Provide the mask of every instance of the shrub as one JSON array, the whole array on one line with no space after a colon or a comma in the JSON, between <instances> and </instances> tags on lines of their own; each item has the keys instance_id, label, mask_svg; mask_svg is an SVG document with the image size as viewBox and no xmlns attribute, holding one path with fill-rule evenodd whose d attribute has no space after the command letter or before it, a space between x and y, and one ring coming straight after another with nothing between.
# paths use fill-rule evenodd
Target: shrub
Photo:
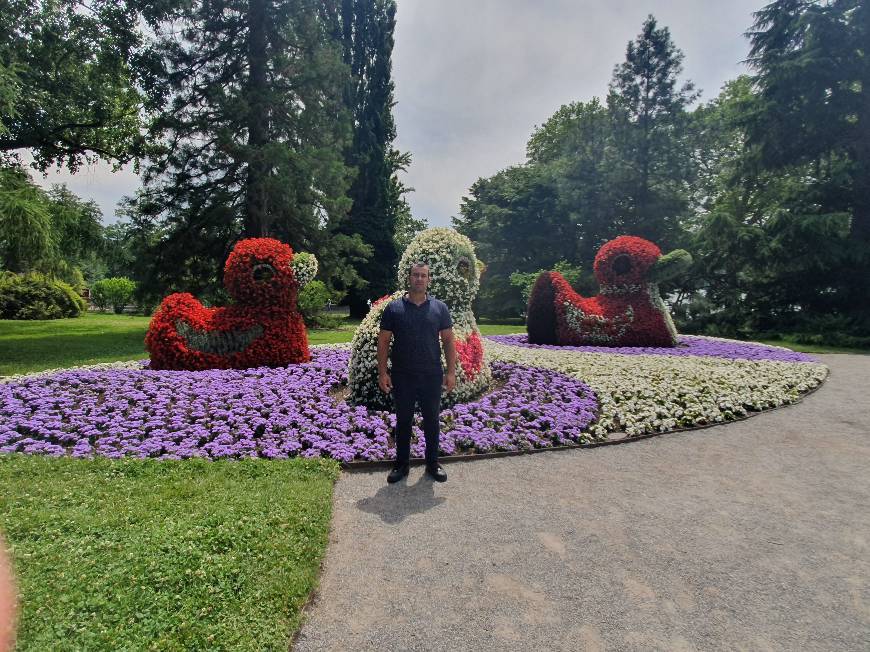
<instances>
[{"instance_id":1,"label":"shrub","mask_svg":"<svg viewBox=\"0 0 870 652\"><path fill-rule=\"evenodd\" d=\"M130 302L133 296L136 286L135 282L125 277L114 277L97 281L92 288L92 299L97 306L102 310L108 305L112 306L115 313L122 314L126 305Z\"/></svg>"},{"instance_id":2,"label":"shrub","mask_svg":"<svg viewBox=\"0 0 870 652\"><path fill-rule=\"evenodd\" d=\"M328 302L334 299L333 294L322 281L314 280L309 282L300 290L298 295L297 306L303 317L305 324L308 328L313 328L320 327L324 321L322 313Z\"/></svg>"},{"instance_id":3,"label":"shrub","mask_svg":"<svg viewBox=\"0 0 870 652\"><path fill-rule=\"evenodd\" d=\"M86 301L68 284L36 273L21 275L5 272L0 278L0 318L7 319L30 320L55 319L81 316L86 307Z\"/></svg>"},{"instance_id":4,"label":"shrub","mask_svg":"<svg viewBox=\"0 0 870 652\"><path fill-rule=\"evenodd\" d=\"M110 303L105 291L105 287L99 280L90 287L90 300L102 313L109 307Z\"/></svg>"}]
</instances>

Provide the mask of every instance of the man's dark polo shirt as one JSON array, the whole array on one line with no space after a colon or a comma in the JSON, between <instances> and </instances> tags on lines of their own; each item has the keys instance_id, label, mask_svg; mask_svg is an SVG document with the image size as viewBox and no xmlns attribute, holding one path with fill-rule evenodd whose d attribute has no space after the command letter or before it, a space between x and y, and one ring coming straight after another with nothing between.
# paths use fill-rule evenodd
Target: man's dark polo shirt
<instances>
[{"instance_id":1,"label":"man's dark polo shirt","mask_svg":"<svg viewBox=\"0 0 870 652\"><path fill-rule=\"evenodd\" d=\"M381 316L380 329L393 332L391 361L393 370L401 372L441 374L442 370L440 351L439 332L452 327L452 320L447 305L428 294L426 299L419 307L405 297L391 301Z\"/></svg>"}]
</instances>

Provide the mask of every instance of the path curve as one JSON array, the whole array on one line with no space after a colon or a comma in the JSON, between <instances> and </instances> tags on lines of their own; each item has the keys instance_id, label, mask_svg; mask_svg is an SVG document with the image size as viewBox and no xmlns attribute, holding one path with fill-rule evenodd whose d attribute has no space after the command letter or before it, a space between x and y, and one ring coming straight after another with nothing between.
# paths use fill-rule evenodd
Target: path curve
<instances>
[{"instance_id":1,"label":"path curve","mask_svg":"<svg viewBox=\"0 0 870 652\"><path fill-rule=\"evenodd\" d=\"M335 487L335 513L319 591L293 649L297 652L320 650L722 650L870 650L870 404L870 355L818 355L832 371L824 386L799 404L734 423L694 432L675 433L622 446L559 452L445 465L450 481L437 486L414 467L406 485L386 486L384 472L344 473Z\"/></svg>"}]
</instances>

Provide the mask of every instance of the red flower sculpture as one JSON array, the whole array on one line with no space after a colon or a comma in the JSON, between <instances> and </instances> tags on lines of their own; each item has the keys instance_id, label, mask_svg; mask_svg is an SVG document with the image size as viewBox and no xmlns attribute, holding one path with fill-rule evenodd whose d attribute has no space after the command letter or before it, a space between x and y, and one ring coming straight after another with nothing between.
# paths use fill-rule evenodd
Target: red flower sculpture
<instances>
[{"instance_id":1,"label":"red flower sculpture","mask_svg":"<svg viewBox=\"0 0 870 652\"><path fill-rule=\"evenodd\" d=\"M666 307L659 294L657 283L684 268L692 261L687 251L677 250L665 257L655 244L639 237L620 236L602 246L594 261L594 272L600 287L599 295L587 298L576 292L558 272L543 272L537 280L530 297L527 324L530 342L539 344L670 347L677 345L677 333Z\"/></svg>"},{"instance_id":2,"label":"red flower sculpture","mask_svg":"<svg viewBox=\"0 0 870 652\"><path fill-rule=\"evenodd\" d=\"M151 360L151 369L198 370L217 368L246 368L260 366L282 366L292 363L305 362L310 359L305 326L296 306L298 286L292 267L293 253L289 246L272 238L242 240L236 245L226 261L224 272L224 285L235 303L226 307L206 308L189 293L177 293L166 297L152 318L145 341Z\"/></svg>"}]
</instances>

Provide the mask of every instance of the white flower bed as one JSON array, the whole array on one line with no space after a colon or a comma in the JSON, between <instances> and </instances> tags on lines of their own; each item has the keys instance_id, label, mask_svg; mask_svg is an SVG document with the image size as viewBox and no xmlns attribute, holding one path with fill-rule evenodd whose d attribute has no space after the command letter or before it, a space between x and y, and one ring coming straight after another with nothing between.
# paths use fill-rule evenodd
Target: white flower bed
<instances>
[{"instance_id":1,"label":"white flower bed","mask_svg":"<svg viewBox=\"0 0 870 652\"><path fill-rule=\"evenodd\" d=\"M763 410L795 402L803 394L819 385L827 376L827 367L819 363L736 360L708 357L679 357L659 355L626 355L523 348L486 341L487 354L491 360L503 360L552 369L583 380L596 392L600 406L600 419L589 429L593 435L602 436L612 432L624 432L631 436L728 421L744 416L751 411Z\"/></svg>"}]
</instances>

